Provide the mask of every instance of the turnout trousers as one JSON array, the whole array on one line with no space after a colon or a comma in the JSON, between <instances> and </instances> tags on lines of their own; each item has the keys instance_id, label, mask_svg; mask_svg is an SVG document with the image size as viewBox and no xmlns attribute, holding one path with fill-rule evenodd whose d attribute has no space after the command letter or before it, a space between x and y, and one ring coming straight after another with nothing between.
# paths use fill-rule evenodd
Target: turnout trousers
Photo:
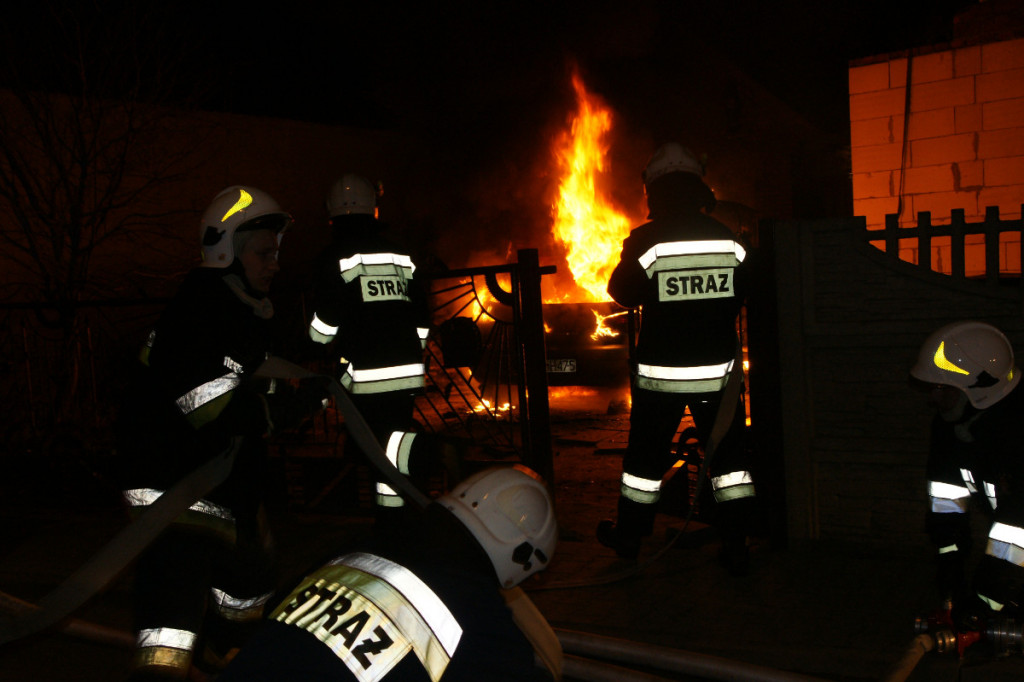
<instances>
[{"instance_id":1,"label":"turnout trousers","mask_svg":"<svg viewBox=\"0 0 1024 682\"><path fill-rule=\"evenodd\" d=\"M632 403L627 451L623 459L622 485L618 508L618 528L626 537L641 537L651 535L661 493L662 479L678 458L672 451L674 436L688 407L693 419L700 446L705 447L722 403L722 392L708 393L672 393L647 390L633 386L631 390ZM707 472L719 506L718 517L725 530L738 532L754 494L747 453L743 444L745 417L742 401L738 400L728 430L712 455Z\"/></svg>"}]
</instances>

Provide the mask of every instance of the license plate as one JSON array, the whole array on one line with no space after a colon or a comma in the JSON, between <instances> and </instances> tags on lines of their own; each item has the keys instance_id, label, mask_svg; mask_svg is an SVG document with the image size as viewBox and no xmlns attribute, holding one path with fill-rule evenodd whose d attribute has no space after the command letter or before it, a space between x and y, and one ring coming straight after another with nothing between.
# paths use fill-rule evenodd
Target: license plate
<instances>
[{"instance_id":1,"label":"license plate","mask_svg":"<svg viewBox=\"0 0 1024 682\"><path fill-rule=\"evenodd\" d=\"M576 359L547 359L547 371L550 373L575 373L577 370Z\"/></svg>"}]
</instances>

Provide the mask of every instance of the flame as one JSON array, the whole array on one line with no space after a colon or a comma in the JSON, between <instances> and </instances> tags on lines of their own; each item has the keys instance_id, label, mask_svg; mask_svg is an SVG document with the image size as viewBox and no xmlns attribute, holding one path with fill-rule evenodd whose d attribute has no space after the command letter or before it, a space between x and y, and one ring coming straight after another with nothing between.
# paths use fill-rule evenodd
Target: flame
<instances>
[{"instance_id":1,"label":"flame","mask_svg":"<svg viewBox=\"0 0 1024 682\"><path fill-rule=\"evenodd\" d=\"M509 412L515 409L511 404L507 402L503 403L499 406L495 407L489 399L481 399L479 404L472 408L472 412L479 413L484 413L484 412L492 414Z\"/></svg>"},{"instance_id":2,"label":"flame","mask_svg":"<svg viewBox=\"0 0 1024 682\"><path fill-rule=\"evenodd\" d=\"M605 158L609 145L603 139L612 127L611 110L603 106L599 100L588 92L578 74L574 74L572 80L578 107L569 131L560 136L554 150L562 175L557 202L553 207L554 219L552 230L555 239L565 248L568 267L586 300L602 302L611 300L606 291L608 280L618 258L622 241L630 233L631 221L616 209L600 190L598 181L605 170Z\"/></svg>"},{"instance_id":3,"label":"flame","mask_svg":"<svg viewBox=\"0 0 1024 682\"><path fill-rule=\"evenodd\" d=\"M608 338L614 338L619 336L619 333L608 327L604 323L605 320L620 316L625 314L629 311L623 311L607 315L602 315L595 310L592 311L596 319L596 326L595 330L591 335L591 340L596 340L603 337Z\"/></svg>"}]
</instances>

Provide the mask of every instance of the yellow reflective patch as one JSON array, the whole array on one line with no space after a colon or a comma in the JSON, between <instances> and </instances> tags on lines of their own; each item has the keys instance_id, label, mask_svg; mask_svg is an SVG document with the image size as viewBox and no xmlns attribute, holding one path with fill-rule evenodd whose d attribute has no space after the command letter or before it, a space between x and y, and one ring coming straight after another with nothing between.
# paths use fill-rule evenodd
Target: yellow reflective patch
<instances>
[{"instance_id":1,"label":"yellow reflective patch","mask_svg":"<svg viewBox=\"0 0 1024 682\"><path fill-rule=\"evenodd\" d=\"M360 682L378 682L413 649L413 645L383 609L358 592L336 582L320 579L313 584L302 587L293 592L290 599L276 609L269 618L307 630L331 649Z\"/></svg>"},{"instance_id":2,"label":"yellow reflective patch","mask_svg":"<svg viewBox=\"0 0 1024 682\"><path fill-rule=\"evenodd\" d=\"M947 359L944 352L944 341L939 344L933 359L936 367L948 371L965 375L969 375L969 372L957 366Z\"/></svg>"},{"instance_id":3,"label":"yellow reflective patch","mask_svg":"<svg viewBox=\"0 0 1024 682\"><path fill-rule=\"evenodd\" d=\"M247 208L251 204L253 200L250 194L247 193L244 189L240 189L240 197L236 202L224 215L221 220L222 223L226 221L232 215Z\"/></svg>"}]
</instances>

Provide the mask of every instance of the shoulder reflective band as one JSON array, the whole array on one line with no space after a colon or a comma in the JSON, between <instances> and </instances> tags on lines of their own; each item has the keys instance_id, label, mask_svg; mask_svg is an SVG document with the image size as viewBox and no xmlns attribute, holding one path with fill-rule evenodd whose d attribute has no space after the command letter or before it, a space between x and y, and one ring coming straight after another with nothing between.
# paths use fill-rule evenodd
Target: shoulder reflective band
<instances>
[{"instance_id":1,"label":"shoulder reflective band","mask_svg":"<svg viewBox=\"0 0 1024 682\"><path fill-rule=\"evenodd\" d=\"M755 496L755 489L750 471L737 471L711 478L712 488L716 502L725 502L731 500Z\"/></svg>"},{"instance_id":2,"label":"shoulder reflective band","mask_svg":"<svg viewBox=\"0 0 1024 682\"><path fill-rule=\"evenodd\" d=\"M341 384L352 393L357 394L377 393L420 388L425 387L424 368L423 362L382 368L357 370L350 362L345 373L341 378Z\"/></svg>"},{"instance_id":3,"label":"shoulder reflective band","mask_svg":"<svg viewBox=\"0 0 1024 682\"><path fill-rule=\"evenodd\" d=\"M307 630L329 647L361 682L379 681L412 649L433 682L441 678L461 639L462 629L452 614L432 590L409 570L386 559L365 553L356 553L339 557L307 578L275 609L269 618Z\"/></svg>"},{"instance_id":4,"label":"shoulder reflective band","mask_svg":"<svg viewBox=\"0 0 1024 682\"><path fill-rule=\"evenodd\" d=\"M190 666L196 638L196 634L190 631L171 628L157 628L138 631L136 639L136 666L171 668L180 671L187 672Z\"/></svg>"},{"instance_id":5,"label":"shoulder reflective band","mask_svg":"<svg viewBox=\"0 0 1024 682\"><path fill-rule=\"evenodd\" d=\"M691 393L720 391L724 387L734 361L712 365L688 367L668 367L640 364L638 366L637 387L649 390L664 392Z\"/></svg>"},{"instance_id":6,"label":"shoulder reflective band","mask_svg":"<svg viewBox=\"0 0 1024 682\"><path fill-rule=\"evenodd\" d=\"M938 549L938 554L942 555L960 551L956 544L951 544Z\"/></svg>"},{"instance_id":7,"label":"shoulder reflective band","mask_svg":"<svg viewBox=\"0 0 1024 682\"><path fill-rule=\"evenodd\" d=\"M734 267L745 259L746 251L740 244L732 240L703 240L699 241L682 241L661 243L653 246L637 259L650 278L658 270L706 267Z\"/></svg>"},{"instance_id":8,"label":"shoulder reflective band","mask_svg":"<svg viewBox=\"0 0 1024 682\"><path fill-rule=\"evenodd\" d=\"M144 507L154 504L164 491L146 488L125 490L122 493L123 498L130 507ZM203 500L199 500L190 506L189 510L211 516L221 520L234 521L233 515L228 508Z\"/></svg>"},{"instance_id":9,"label":"shoulder reflective band","mask_svg":"<svg viewBox=\"0 0 1024 682\"><path fill-rule=\"evenodd\" d=\"M415 266L409 256L405 255L389 253L375 253L373 254L355 254L350 257L339 260L339 271L344 281L349 282L362 275L389 275L400 274L407 278L411 278L415 270Z\"/></svg>"},{"instance_id":10,"label":"shoulder reflective band","mask_svg":"<svg viewBox=\"0 0 1024 682\"><path fill-rule=\"evenodd\" d=\"M176 403L182 414L187 415L207 403L219 397L228 393L241 384L241 377L235 372L231 372L201 385L177 399Z\"/></svg>"},{"instance_id":11,"label":"shoulder reflective band","mask_svg":"<svg viewBox=\"0 0 1024 682\"><path fill-rule=\"evenodd\" d=\"M262 618L264 607L273 595L272 591L252 598L244 598L234 597L217 588L210 588L215 612L226 620L234 622L251 622Z\"/></svg>"},{"instance_id":12,"label":"shoulder reflective band","mask_svg":"<svg viewBox=\"0 0 1024 682\"><path fill-rule=\"evenodd\" d=\"M647 479L623 472L621 479L621 486L620 491L622 496L640 504L655 504L660 500L661 479Z\"/></svg>"},{"instance_id":13,"label":"shoulder reflective band","mask_svg":"<svg viewBox=\"0 0 1024 682\"><path fill-rule=\"evenodd\" d=\"M968 508L971 493L966 487L935 481L928 481L928 492L931 504L930 511L938 513L965 513Z\"/></svg>"},{"instance_id":14,"label":"shoulder reflective band","mask_svg":"<svg viewBox=\"0 0 1024 682\"><path fill-rule=\"evenodd\" d=\"M1024 567L1024 528L997 522L992 525L989 534L989 538L986 550L986 554L1009 562L1018 566Z\"/></svg>"},{"instance_id":15,"label":"shoulder reflective band","mask_svg":"<svg viewBox=\"0 0 1024 682\"><path fill-rule=\"evenodd\" d=\"M324 322L315 314L309 326L309 336L314 342L325 344L330 342L337 334L339 327L330 325Z\"/></svg>"}]
</instances>

